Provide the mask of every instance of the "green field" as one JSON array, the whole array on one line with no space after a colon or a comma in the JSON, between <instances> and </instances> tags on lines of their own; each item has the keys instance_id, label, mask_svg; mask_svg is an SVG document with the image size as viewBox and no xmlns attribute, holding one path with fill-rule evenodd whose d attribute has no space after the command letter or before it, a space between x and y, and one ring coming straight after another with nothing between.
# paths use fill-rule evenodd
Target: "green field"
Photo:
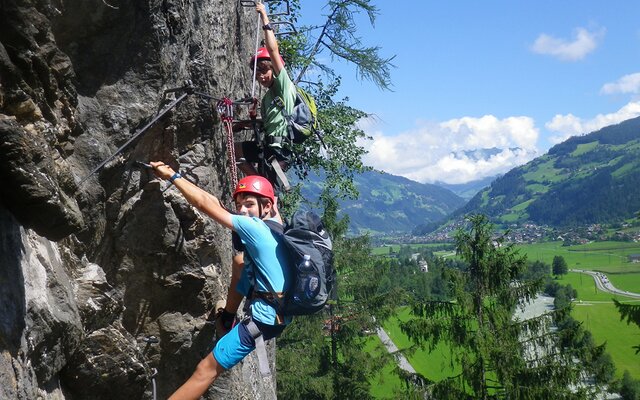
<instances>
[{"instance_id":1,"label":"green field","mask_svg":"<svg viewBox=\"0 0 640 400\"><path fill-rule=\"evenodd\" d=\"M384 328L398 348L405 351L405 355L410 363L417 372L432 380L437 381L460 372L458 369L454 370L450 365L450 357L448 347L440 344L431 353L422 349L410 349L414 345L405 334L400 331L399 323L407 321L411 318L410 308L402 308L396 316L385 323Z\"/></svg>"},{"instance_id":2,"label":"green field","mask_svg":"<svg viewBox=\"0 0 640 400\"><path fill-rule=\"evenodd\" d=\"M392 361L382 366L376 375L369 380L371 387L371 395L378 399L391 399L402 390L404 383L394 371L395 369L395 365ZM370 354L378 355L386 351L383 344L377 335L371 335L367 340L365 347L365 351Z\"/></svg>"},{"instance_id":3,"label":"green field","mask_svg":"<svg viewBox=\"0 0 640 400\"><path fill-rule=\"evenodd\" d=\"M585 274L571 272L558 280L564 284L571 284L578 292L572 315L575 319L581 321L592 334L596 344L607 343L607 350L616 365L616 377L621 377L625 370L629 370L632 376L640 377L640 357L632 347L640 344L640 328L620 320L620 316L611 299L637 304L639 300L633 300L628 297L606 293L598 290L592 277ZM628 262L628 254L640 254L640 244L629 242L597 242L581 245L563 247L561 242L553 242L519 246L521 250L531 260L540 260L551 264L554 255L560 255L564 257L570 269L582 269L604 272L616 288L640 294L640 264Z\"/></svg>"},{"instance_id":4,"label":"green field","mask_svg":"<svg viewBox=\"0 0 640 400\"><path fill-rule=\"evenodd\" d=\"M553 182L557 182L565 179L562 169L556 169L554 166L554 160L549 159L546 162L538 164L535 168L531 168L531 170L523 175L524 179L528 182L542 182L546 181Z\"/></svg>"},{"instance_id":5,"label":"green field","mask_svg":"<svg viewBox=\"0 0 640 400\"><path fill-rule=\"evenodd\" d=\"M620 315L612 302L598 303L584 301L575 303L572 315L575 319L583 322L586 329L590 331L596 344L601 344L606 341L606 350L611 356L616 366L616 377L621 378L625 370L629 371L632 377L640 377L640 355L636 354L633 346L640 345L640 329L635 325L630 325L620 321ZM634 304L638 304L637 300Z\"/></svg>"},{"instance_id":6,"label":"green field","mask_svg":"<svg viewBox=\"0 0 640 400\"><path fill-rule=\"evenodd\" d=\"M562 246L562 242L558 241L515 246L523 253L527 255L528 259L532 261L538 260L551 264L554 256L558 255L563 257L571 270L573 268L600 271L606 273L640 273L640 263L632 263L628 261L628 255L633 254L640 254L640 243L628 242L596 242L583 245L566 246Z\"/></svg>"},{"instance_id":7,"label":"green field","mask_svg":"<svg viewBox=\"0 0 640 400\"><path fill-rule=\"evenodd\" d=\"M608 278L616 288L626 291L633 292L637 293L640 286L640 273L614 274L612 273L607 275Z\"/></svg>"}]
</instances>

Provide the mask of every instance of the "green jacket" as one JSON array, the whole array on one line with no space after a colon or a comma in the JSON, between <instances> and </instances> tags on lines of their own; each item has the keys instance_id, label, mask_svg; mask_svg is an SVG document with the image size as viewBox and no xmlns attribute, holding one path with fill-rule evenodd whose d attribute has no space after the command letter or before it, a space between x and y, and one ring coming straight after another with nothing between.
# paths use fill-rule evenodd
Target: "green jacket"
<instances>
[{"instance_id":1,"label":"green jacket","mask_svg":"<svg viewBox=\"0 0 640 400\"><path fill-rule=\"evenodd\" d=\"M269 140L270 146L275 147L282 147L279 139L274 139L288 136L287 125L282 110L274 101L277 97L281 98L285 110L288 114L292 114L296 98L296 89L285 68L283 68L278 76L274 77L274 82L262 98L261 109L263 124L263 128Z\"/></svg>"}]
</instances>

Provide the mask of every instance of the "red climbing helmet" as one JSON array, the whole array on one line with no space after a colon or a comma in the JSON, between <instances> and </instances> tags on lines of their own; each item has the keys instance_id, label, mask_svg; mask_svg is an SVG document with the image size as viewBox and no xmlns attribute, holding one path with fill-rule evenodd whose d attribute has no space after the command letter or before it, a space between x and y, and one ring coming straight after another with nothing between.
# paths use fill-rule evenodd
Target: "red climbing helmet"
<instances>
[{"instance_id":1,"label":"red climbing helmet","mask_svg":"<svg viewBox=\"0 0 640 400\"><path fill-rule=\"evenodd\" d=\"M262 47L260 48L259 48L256 54L252 58L251 56L250 65L253 68L255 61L257 57L258 61L263 60L270 60L271 58L269 53L266 47ZM283 65L284 65L284 60L281 55L279 55Z\"/></svg>"},{"instance_id":2,"label":"red climbing helmet","mask_svg":"<svg viewBox=\"0 0 640 400\"><path fill-rule=\"evenodd\" d=\"M265 178L261 176L257 175L251 175L243 178L239 181L233 195L234 200L239 193L248 193L268 198L271 202L275 204L275 197L273 187L271 183Z\"/></svg>"}]
</instances>

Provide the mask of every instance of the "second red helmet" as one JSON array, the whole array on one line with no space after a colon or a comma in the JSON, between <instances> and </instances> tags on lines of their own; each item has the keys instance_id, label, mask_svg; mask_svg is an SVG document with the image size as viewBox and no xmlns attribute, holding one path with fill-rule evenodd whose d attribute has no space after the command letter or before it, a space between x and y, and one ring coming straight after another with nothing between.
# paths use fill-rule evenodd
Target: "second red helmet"
<instances>
[{"instance_id":1,"label":"second red helmet","mask_svg":"<svg viewBox=\"0 0 640 400\"><path fill-rule=\"evenodd\" d=\"M266 47L262 47L260 48L259 48L256 54L257 55L252 56L250 60L250 66L253 67L255 62L255 60L257 57L258 61L265 59L263 60L270 60L271 58L269 53ZM283 66L284 64L284 60L280 54L280 61L281 59Z\"/></svg>"}]
</instances>

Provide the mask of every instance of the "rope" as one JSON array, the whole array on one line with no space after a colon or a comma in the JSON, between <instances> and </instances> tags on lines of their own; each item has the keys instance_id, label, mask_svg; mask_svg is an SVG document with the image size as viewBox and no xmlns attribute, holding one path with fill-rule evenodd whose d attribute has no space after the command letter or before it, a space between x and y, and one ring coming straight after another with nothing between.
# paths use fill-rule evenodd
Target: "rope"
<instances>
[{"instance_id":1,"label":"rope","mask_svg":"<svg viewBox=\"0 0 640 400\"><path fill-rule=\"evenodd\" d=\"M232 187L236 187L238 181L236 160L232 121L233 123L233 101L226 97L217 103L217 110L220 116L227 135L226 140L227 151L229 158L229 168L231 173Z\"/></svg>"},{"instance_id":2,"label":"rope","mask_svg":"<svg viewBox=\"0 0 640 400\"><path fill-rule=\"evenodd\" d=\"M255 45L254 60L253 71L252 88L251 97L254 98L255 96L256 81L257 69L257 56L259 45L260 31L260 27L261 17L259 13L257 17L256 30L256 36ZM258 0L258 4L260 1Z\"/></svg>"}]
</instances>

